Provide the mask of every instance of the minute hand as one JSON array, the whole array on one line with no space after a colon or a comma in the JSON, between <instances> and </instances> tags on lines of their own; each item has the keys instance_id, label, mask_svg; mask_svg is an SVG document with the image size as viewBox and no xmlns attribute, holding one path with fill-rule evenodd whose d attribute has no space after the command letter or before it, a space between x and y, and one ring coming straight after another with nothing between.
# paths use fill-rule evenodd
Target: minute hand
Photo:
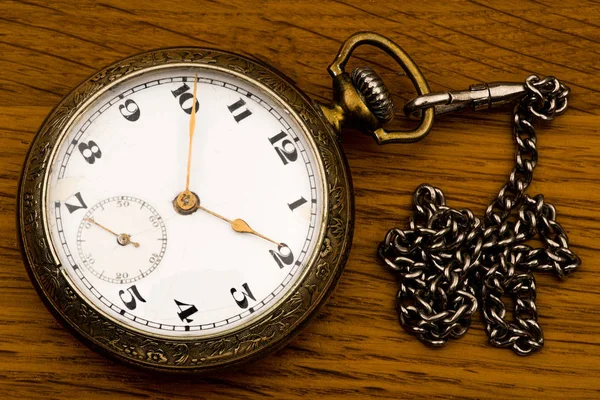
<instances>
[{"instance_id":1,"label":"minute hand","mask_svg":"<svg viewBox=\"0 0 600 400\"><path fill-rule=\"evenodd\" d=\"M188 156L186 176L186 185L185 190L189 192L190 177L191 173L192 153L194 133L195 133L196 117L197 85L198 81L198 77L196 76L193 87L193 98L192 109L190 114L189 127L189 135Z\"/></svg>"},{"instance_id":2,"label":"minute hand","mask_svg":"<svg viewBox=\"0 0 600 400\"><path fill-rule=\"evenodd\" d=\"M200 205L198 208L224 221L229 223L234 231L241 233L249 233L259 237L276 245L277 246L281 246L282 244L271 239L259 233L250 227L244 220L240 219L231 220L204 207Z\"/></svg>"}]
</instances>

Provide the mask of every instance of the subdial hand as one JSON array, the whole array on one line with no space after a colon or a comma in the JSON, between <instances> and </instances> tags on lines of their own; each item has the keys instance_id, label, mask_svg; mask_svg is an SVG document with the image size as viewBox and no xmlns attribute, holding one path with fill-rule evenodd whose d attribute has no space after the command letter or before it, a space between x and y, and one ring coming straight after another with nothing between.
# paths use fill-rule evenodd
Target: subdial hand
<instances>
[{"instance_id":1,"label":"subdial hand","mask_svg":"<svg viewBox=\"0 0 600 400\"><path fill-rule=\"evenodd\" d=\"M117 241L120 245L125 246L131 243L134 247L138 248L140 245L139 243L131 240L131 235L123 233L122 234L118 234L106 227L101 224L90 218L85 218L85 220L99 227L115 236L117 239Z\"/></svg>"},{"instance_id":2,"label":"subdial hand","mask_svg":"<svg viewBox=\"0 0 600 400\"><path fill-rule=\"evenodd\" d=\"M237 219L231 220L202 206L198 204L198 208L224 221L229 223L234 231L241 233L249 233L261 238L274 244L277 246L281 246L282 244L271 239L259 233L250 227L248 223L241 219Z\"/></svg>"}]
</instances>

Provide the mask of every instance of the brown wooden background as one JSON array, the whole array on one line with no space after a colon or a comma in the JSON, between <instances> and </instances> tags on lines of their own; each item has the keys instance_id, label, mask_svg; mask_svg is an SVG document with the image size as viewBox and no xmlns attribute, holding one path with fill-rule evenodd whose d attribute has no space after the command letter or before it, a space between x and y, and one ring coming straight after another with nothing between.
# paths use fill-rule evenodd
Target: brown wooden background
<instances>
[{"instance_id":1,"label":"brown wooden background","mask_svg":"<svg viewBox=\"0 0 600 400\"><path fill-rule=\"evenodd\" d=\"M0 9L0 398L298 398L401 398L405 397L592 398L600 396L600 265L597 248L600 235L600 77L600 4L595 1L359 1L281 1L223 0L205 1L9 1L1 0ZM375 258L376 246L390 226L404 226L410 214L411 192L424 181L443 188L451 206L471 207L479 216L511 170L514 147L511 141L509 110L462 114L439 118L430 136L417 144L379 146L370 138L350 131L343 143L353 173L356 198L356 230L352 254L337 289L318 317L286 348L241 370L204 377L151 376L108 361L79 343L54 320L35 293L22 264L15 234L15 207L17 182L26 150L42 120L67 92L96 70L123 57L154 48L182 45L214 47L252 55L280 69L316 100L328 101L332 93L326 69L344 38L359 30L375 30L388 36L402 46L421 67L433 90L460 89L478 81L523 80L528 74L556 75L573 89L568 113L549 124L539 125L540 161L530 193L544 192L547 200L555 204L573 247L583 260L583 267L564 283L552 276L537 275L540 318L547 344L541 353L525 358L488 346L479 315L466 336L442 349L429 349L399 328L394 307L395 280ZM360 63L370 62L390 84L400 103L414 94L408 80L398 75L398 68L378 52L359 51Z\"/></svg>"}]
</instances>

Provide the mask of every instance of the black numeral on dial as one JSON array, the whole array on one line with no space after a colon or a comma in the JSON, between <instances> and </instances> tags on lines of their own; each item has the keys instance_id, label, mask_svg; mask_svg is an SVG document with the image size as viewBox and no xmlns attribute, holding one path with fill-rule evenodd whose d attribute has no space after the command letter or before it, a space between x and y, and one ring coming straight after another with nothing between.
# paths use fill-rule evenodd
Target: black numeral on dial
<instances>
[{"instance_id":1,"label":"black numeral on dial","mask_svg":"<svg viewBox=\"0 0 600 400\"><path fill-rule=\"evenodd\" d=\"M286 266L292 265L294 261L294 257L292 252L290 248L285 244L281 243L278 247L277 251L269 250L269 252L272 256L280 268L282 269Z\"/></svg>"},{"instance_id":2,"label":"black numeral on dial","mask_svg":"<svg viewBox=\"0 0 600 400\"><path fill-rule=\"evenodd\" d=\"M297 151L292 141L287 138L287 134L282 131L280 133L269 139L270 142L273 146L278 155L281 159L284 165L286 165L290 162L296 161L298 157Z\"/></svg>"},{"instance_id":3,"label":"black numeral on dial","mask_svg":"<svg viewBox=\"0 0 600 400\"><path fill-rule=\"evenodd\" d=\"M189 317L198 312L198 310L196 306L192 304L189 304L181 302L175 299L174 300L179 310L178 315L181 320L190 323L194 321Z\"/></svg>"},{"instance_id":4,"label":"black numeral on dial","mask_svg":"<svg viewBox=\"0 0 600 400\"><path fill-rule=\"evenodd\" d=\"M117 203L117 208L129 207L130 203L129 200L125 199L126 198L121 198L121 200L117 200L116 205Z\"/></svg>"},{"instance_id":5,"label":"black numeral on dial","mask_svg":"<svg viewBox=\"0 0 600 400\"><path fill-rule=\"evenodd\" d=\"M249 304L248 299L249 298L253 300L256 301L256 300L246 282L242 285L243 290L239 291L235 288L231 288L231 293L238 306L243 309L247 309Z\"/></svg>"},{"instance_id":6,"label":"black numeral on dial","mask_svg":"<svg viewBox=\"0 0 600 400\"><path fill-rule=\"evenodd\" d=\"M65 203L65 205L70 214L79 209L87 209L87 206L82 197L80 192L76 192L71 198L72 198L77 201L78 204Z\"/></svg>"},{"instance_id":7,"label":"black numeral on dial","mask_svg":"<svg viewBox=\"0 0 600 400\"><path fill-rule=\"evenodd\" d=\"M247 104L245 102L241 97L238 101L233 104L228 106L228 108L230 112L233 116L236 122L238 123L252 114L248 109L237 111L245 105Z\"/></svg>"},{"instance_id":8,"label":"black numeral on dial","mask_svg":"<svg viewBox=\"0 0 600 400\"><path fill-rule=\"evenodd\" d=\"M129 99L123 104L119 105L119 109L123 117L129 121L133 122L138 120L140 117L140 111L139 107L135 101Z\"/></svg>"},{"instance_id":9,"label":"black numeral on dial","mask_svg":"<svg viewBox=\"0 0 600 400\"><path fill-rule=\"evenodd\" d=\"M94 141L90 141L87 143L81 143L78 145L78 149L86 161L90 164L94 164L96 160L102 157L102 153L98 145Z\"/></svg>"},{"instance_id":10,"label":"black numeral on dial","mask_svg":"<svg viewBox=\"0 0 600 400\"><path fill-rule=\"evenodd\" d=\"M192 93L187 93L190 91L190 87L185 83L180 87L172 91L173 96L179 99L179 103L183 111L191 115L192 110L194 106L191 102L194 97ZM199 101L196 99L195 107L193 112L197 113L199 108Z\"/></svg>"},{"instance_id":11,"label":"black numeral on dial","mask_svg":"<svg viewBox=\"0 0 600 400\"><path fill-rule=\"evenodd\" d=\"M304 204L307 203L307 200L302 197L299 197L301 198L291 203L288 203L288 205L291 211L293 211Z\"/></svg>"},{"instance_id":12,"label":"black numeral on dial","mask_svg":"<svg viewBox=\"0 0 600 400\"><path fill-rule=\"evenodd\" d=\"M130 287L125 291L120 289L119 296L125 305L129 310L133 310L137 307L137 303L136 299L140 301L145 303L146 301L140 294L137 287L134 285ZM129 299L123 296L128 294Z\"/></svg>"}]
</instances>

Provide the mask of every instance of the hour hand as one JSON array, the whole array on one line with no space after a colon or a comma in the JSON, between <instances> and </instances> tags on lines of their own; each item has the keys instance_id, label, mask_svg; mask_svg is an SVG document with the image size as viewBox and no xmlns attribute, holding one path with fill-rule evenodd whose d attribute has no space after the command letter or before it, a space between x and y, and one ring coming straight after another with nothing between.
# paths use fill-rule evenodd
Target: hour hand
<instances>
[{"instance_id":1,"label":"hour hand","mask_svg":"<svg viewBox=\"0 0 600 400\"><path fill-rule=\"evenodd\" d=\"M231 220L204 207L199 204L198 208L228 223L229 223L233 230L240 233L249 233L261 238L274 244L281 247L282 243L278 242L263 235L251 228L247 222L241 219L237 219Z\"/></svg>"},{"instance_id":2,"label":"hour hand","mask_svg":"<svg viewBox=\"0 0 600 400\"><path fill-rule=\"evenodd\" d=\"M249 233L259 237L272 243L278 246L282 245L281 244L257 232L250 227L244 220L240 219L236 219L231 222L231 226L234 231L242 233Z\"/></svg>"}]
</instances>

